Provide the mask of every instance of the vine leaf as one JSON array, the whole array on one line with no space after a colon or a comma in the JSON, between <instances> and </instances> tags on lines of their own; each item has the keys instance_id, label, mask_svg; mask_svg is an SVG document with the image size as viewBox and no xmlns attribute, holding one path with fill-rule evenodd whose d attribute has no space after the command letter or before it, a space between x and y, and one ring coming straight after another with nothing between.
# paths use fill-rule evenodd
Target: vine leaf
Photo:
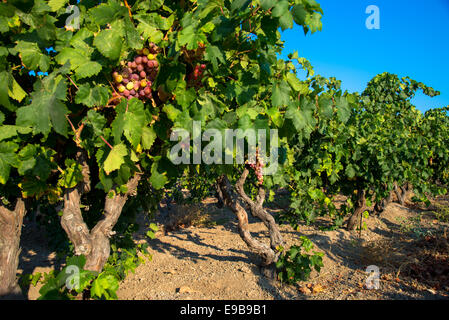
<instances>
[{"instance_id":1,"label":"vine leaf","mask_svg":"<svg viewBox=\"0 0 449 320\"><path fill-rule=\"evenodd\" d=\"M103 168L107 175L113 171L120 169L120 167L125 161L124 157L128 155L127 147L123 144L117 144L119 145L114 146L105 160Z\"/></svg>"},{"instance_id":2,"label":"vine leaf","mask_svg":"<svg viewBox=\"0 0 449 320\"><path fill-rule=\"evenodd\" d=\"M122 134L124 134L127 139L135 149L140 142L142 135L142 131L146 120L143 103L137 99L132 99L128 101L122 101L116 108L117 116L111 125L114 138L114 142L117 144L120 143Z\"/></svg>"},{"instance_id":3,"label":"vine leaf","mask_svg":"<svg viewBox=\"0 0 449 320\"><path fill-rule=\"evenodd\" d=\"M108 89L102 86L96 86L92 88L90 84L84 84L80 86L75 98L75 102L79 104L83 104L89 107L98 106L103 106L107 104L109 95Z\"/></svg>"},{"instance_id":4,"label":"vine leaf","mask_svg":"<svg viewBox=\"0 0 449 320\"><path fill-rule=\"evenodd\" d=\"M17 151L18 145L14 143L10 142L2 142L0 145L0 184L4 184L8 181L11 167L17 165L18 160L15 152Z\"/></svg>"},{"instance_id":5,"label":"vine leaf","mask_svg":"<svg viewBox=\"0 0 449 320\"><path fill-rule=\"evenodd\" d=\"M18 41L14 49L18 51L23 63L27 68L31 70L35 70L39 69L45 73L49 68L50 62L50 57L42 53L37 44L33 42L22 41Z\"/></svg>"},{"instance_id":6,"label":"vine leaf","mask_svg":"<svg viewBox=\"0 0 449 320\"><path fill-rule=\"evenodd\" d=\"M273 89L272 98L271 98L273 106L278 107L288 105L290 100L289 98L290 90L290 86L285 81L281 81L281 82L276 83L273 85Z\"/></svg>"},{"instance_id":7,"label":"vine leaf","mask_svg":"<svg viewBox=\"0 0 449 320\"><path fill-rule=\"evenodd\" d=\"M34 134L42 133L45 137L50 133L52 126L56 132L67 138L67 126L66 115L70 112L63 101L66 99L67 89L67 85L64 78L60 75L56 76L53 74L45 78L41 82L37 82L35 86L35 90L32 96L32 101L30 105L17 109L17 117L16 124L23 127L32 126Z\"/></svg>"},{"instance_id":8,"label":"vine leaf","mask_svg":"<svg viewBox=\"0 0 449 320\"><path fill-rule=\"evenodd\" d=\"M121 51L122 47L122 38L120 34L117 29L109 29L100 31L94 40L93 44L99 51L102 54L106 57L112 60L117 60L120 56Z\"/></svg>"},{"instance_id":9,"label":"vine leaf","mask_svg":"<svg viewBox=\"0 0 449 320\"><path fill-rule=\"evenodd\" d=\"M101 71L102 67L98 62L90 60L90 55L86 55L86 51L79 48L63 48L59 54L55 57L56 61L60 64L64 64L69 61L70 63L71 70L74 70L78 78L83 78L90 77L97 74Z\"/></svg>"},{"instance_id":10,"label":"vine leaf","mask_svg":"<svg viewBox=\"0 0 449 320\"><path fill-rule=\"evenodd\" d=\"M167 182L168 181L167 177L163 174L159 173L157 169L158 169L158 163L156 162L152 164L151 171L151 176L149 180L153 187L158 190L163 188L163 187Z\"/></svg>"},{"instance_id":11,"label":"vine leaf","mask_svg":"<svg viewBox=\"0 0 449 320\"><path fill-rule=\"evenodd\" d=\"M48 3L48 4L53 12L55 12L62 8L68 1L69 0L49 0Z\"/></svg>"}]
</instances>

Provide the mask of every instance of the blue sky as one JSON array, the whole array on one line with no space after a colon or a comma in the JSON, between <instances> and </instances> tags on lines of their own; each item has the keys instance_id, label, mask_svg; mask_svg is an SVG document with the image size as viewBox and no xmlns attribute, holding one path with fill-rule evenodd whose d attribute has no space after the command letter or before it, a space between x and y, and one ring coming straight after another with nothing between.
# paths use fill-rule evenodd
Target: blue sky
<instances>
[{"instance_id":1,"label":"blue sky","mask_svg":"<svg viewBox=\"0 0 449 320\"><path fill-rule=\"evenodd\" d=\"M408 76L441 92L440 96L430 98L420 93L414 98L413 103L422 111L435 107L449 106L449 0L323 0L318 0L324 12L322 31L305 36L300 27L282 32L282 38L285 42L284 59L289 52L298 51L300 56L307 58L314 65L315 73L327 77L333 76L340 80L344 89L361 92L372 77L386 71L401 76ZM369 15L364 12L369 5L376 5L380 10L380 30L368 30L364 24Z\"/></svg>"}]
</instances>

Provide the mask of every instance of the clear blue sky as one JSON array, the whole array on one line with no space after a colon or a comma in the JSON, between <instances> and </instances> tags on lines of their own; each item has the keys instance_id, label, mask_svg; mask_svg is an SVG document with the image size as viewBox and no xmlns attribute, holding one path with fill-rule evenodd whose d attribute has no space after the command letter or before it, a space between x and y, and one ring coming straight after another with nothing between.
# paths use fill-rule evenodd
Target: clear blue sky
<instances>
[{"instance_id":1,"label":"clear blue sky","mask_svg":"<svg viewBox=\"0 0 449 320\"><path fill-rule=\"evenodd\" d=\"M305 36L300 27L282 32L282 39L286 41L283 57L294 51L298 51L300 56L307 58L314 65L315 73L327 77L333 76L342 81L343 88L352 91L362 92L368 81L376 75L386 71L401 76L406 76L426 84L441 92L440 96L430 98L420 93L414 98L413 103L422 111L436 107L449 106L449 0L318 0L324 12L322 31ZM368 30L364 24L369 15L364 12L369 5L377 5L380 10L380 30Z\"/></svg>"}]
</instances>

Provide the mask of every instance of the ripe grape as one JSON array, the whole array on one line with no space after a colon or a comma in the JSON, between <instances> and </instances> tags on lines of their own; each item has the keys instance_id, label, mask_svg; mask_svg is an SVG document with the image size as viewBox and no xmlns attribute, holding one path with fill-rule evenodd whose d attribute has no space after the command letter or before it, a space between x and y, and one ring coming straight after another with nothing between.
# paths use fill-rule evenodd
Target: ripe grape
<instances>
[{"instance_id":1,"label":"ripe grape","mask_svg":"<svg viewBox=\"0 0 449 320\"><path fill-rule=\"evenodd\" d=\"M134 85L132 82L129 82L126 86L127 89L129 90L133 89Z\"/></svg>"},{"instance_id":2,"label":"ripe grape","mask_svg":"<svg viewBox=\"0 0 449 320\"><path fill-rule=\"evenodd\" d=\"M263 182L264 180L262 171L264 166L263 161L259 155L259 150L260 149L256 148L256 162L254 163L249 164L249 166L254 172L256 176L259 185L263 184ZM248 163L248 160L245 162Z\"/></svg>"},{"instance_id":3,"label":"ripe grape","mask_svg":"<svg viewBox=\"0 0 449 320\"><path fill-rule=\"evenodd\" d=\"M123 78L121 75L117 75L115 78L115 81L118 83L122 82Z\"/></svg>"},{"instance_id":4,"label":"ripe grape","mask_svg":"<svg viewBox=\"0 0 449 320\"><path fill-rule=\"evenodd\" d=\"M159 52L159 48L154 43L150 43L148 48L145 48L137 51L137 55L130 61L121 61L120 63L123 69L114 71L112 74L116 89L119 93L119 95L130 99L133 97L143 100L152 99L152 82L156 79L159 69L159 63L156 59Z\"/></svg>"}]
</instances>

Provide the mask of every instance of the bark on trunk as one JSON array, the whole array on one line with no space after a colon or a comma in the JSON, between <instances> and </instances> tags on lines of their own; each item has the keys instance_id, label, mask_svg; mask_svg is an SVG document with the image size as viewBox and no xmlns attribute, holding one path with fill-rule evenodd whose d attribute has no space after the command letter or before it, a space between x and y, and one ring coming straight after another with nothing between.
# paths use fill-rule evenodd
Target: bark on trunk
<instances>
[{"instance_id":1,"label":"bark on trunk","mask_svg":"<svg viewBox=\"0 0 449 320\"><path fill-rule=\"evenodd\" d=\"M358 197L354 213L352 215L349 219L347 225L347 229L350 230L355 230L357 226L359 226L362 220L362 216L363 212L367 210L366 201L366 195L365 190L358 190Z\"/></svg>"},{"instance_id":2,"label":"bark on trunk","mask_svg":"<svg viewBox=\"0 0 449 320\"><path fill-rule=\"evenodd\" d=\"M231 184L226 176L220 177L217 182L217 190L224 204L237 216L239 233L241 237L248 247L262 259L262 271L264 275L270 278L275 278L276 274L275 264L279 256L280 252L276 248L283 245L283 240L278 227L273 217L262 207L265 199L265 191L261 186L256 201L254 201L246 195L243 187L249 172L246 168L241 177L237 182L234 188ZM268 229L270 236L270 246L254 239L251 235L249 229L248 217L247 212L244 207L244 203L248 206L250 211L253 216L259 218L265 225Z\"/></svg>"},{"instance_id":3,"label":"bark on trunk","mask_svg":"<svg viewBox=\"0 0 449 320\"><path fill-rule=\"evenodd\" d=\"M11 299L23 298L20 287L18 286L16 274L19 261L20 247L20 240L24 216L25 214L25 205L22 199L18 199L14 211L9 210L3 206L0 206L0 298Z\"/></svg>"},{"instance_id":4,"label":"bark on trunk","mask_svg":"<svg viewBox=\"0 0 449 320\"><path fill-rule=\"evenodd\" d=\"M376 212L379 217L386 208L392 201L393 191L391 191L388 197L377 203L376 202L375 209Z\"/></svg>"},{"instance_id":5,"label":"bark on trunk","mask_svg":"<svg viewBox=\"0 0 449 320\"><path fill-rule=\"evenodd\" d=\"M397 197L398 201L401 205L404 205L405 201L406 192L404 188L402 187L398 187L398 186L395 182L394 187L394 191Z\"/></svg>"},{"instance_id":6,"label":"bark on trunk","mask_svg":"<svg viewBox=\"0 0 449 320\"><path fill-rule=\"evenodd\" d=\"M223 195L222 194L219 183L217 182L215 185L216 192L217 204L216 203L217 208L221 208L220 209L224 207Z\"/></svg>"},{"instance_id":7,"label":"bark on trunk","mask_svg":"<svg viewBox=\"0 0 449 320\"><path fill-rule=\"evenodd\" d=\"M135 175L127 182L127 194L117 194L112 198L106 196L103 219L99 221L93 229L89 230L83 219L81 209L81 193L90 191L89 174L89 169L81 153L77 159L83 166L83 170L84 182L75 188L66 190L65 194L63 214L61 218L61 224L75 248L75 255L86 255L86 262L84 269L100 273L110 254L110 238L115 232L112 231L120 215L128 197L135 194L140 177L139 173Z\"/></svg>"}]
</instances>

